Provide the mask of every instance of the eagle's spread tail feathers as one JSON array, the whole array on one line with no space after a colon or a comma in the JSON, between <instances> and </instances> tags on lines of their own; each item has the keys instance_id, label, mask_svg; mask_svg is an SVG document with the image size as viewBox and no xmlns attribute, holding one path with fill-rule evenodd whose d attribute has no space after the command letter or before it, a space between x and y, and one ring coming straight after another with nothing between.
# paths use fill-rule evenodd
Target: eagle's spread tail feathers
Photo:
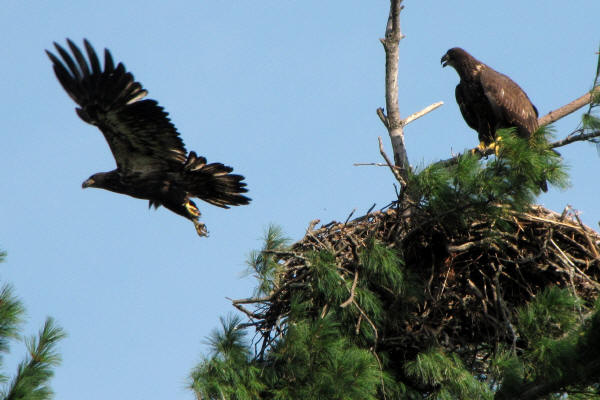
<instances>
[{"instance_id":1,"label":"eagle's spread tail feathers","mask_svg":"<svg viewBox=\"0 0 600 400\"><path fill-rule=\"evenodd\" d=\"M190 196L197 197L211 204L224 208L229 208L229 206L245 205L249 203L250 199L242 194L247 192L246 185L243 181L244 177L236 174L231 174L232 168L221 163L215 163L207 164L207 159L201 156L199 158L193 150L189 155L184 167L184 179L186 190L189 192Z\"/></svg>"}]
</instances>

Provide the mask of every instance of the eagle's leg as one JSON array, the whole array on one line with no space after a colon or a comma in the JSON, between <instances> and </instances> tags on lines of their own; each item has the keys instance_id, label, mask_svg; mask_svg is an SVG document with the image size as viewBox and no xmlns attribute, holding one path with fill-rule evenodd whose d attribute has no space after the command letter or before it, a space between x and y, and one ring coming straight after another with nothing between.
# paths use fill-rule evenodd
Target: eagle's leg
<instances>
[{"instance_id":1,"label":"eagle's leg","mask_svg":"<svg viewBox=\"0 0 600 400\"><path fill-rule=\"evenodd\" d=\"M193 201L187 200L184 205L190 216L190 218L194 224L196 231L200 237L208 237L208 232L205 225L198 220L201 214L199 210Z\"/></svg>"}]
</instances>

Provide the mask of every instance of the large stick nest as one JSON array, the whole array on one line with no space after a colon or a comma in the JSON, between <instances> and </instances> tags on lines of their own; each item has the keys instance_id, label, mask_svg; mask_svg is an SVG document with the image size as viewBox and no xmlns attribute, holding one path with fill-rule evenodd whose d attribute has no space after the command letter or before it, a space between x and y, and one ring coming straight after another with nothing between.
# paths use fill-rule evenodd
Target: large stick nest
<instances>
[{"instance_id":1,"label":"large stick nest","mask_svg":"<svg viewBox=\"0 0 600 400\"><path fill-rule=\"evenodd\" d=\"M514 213L503 219L512 229L496 230L486 221L473 222L470 227L451 234L434 221L414 229L403 213L392 206L344 223L333 222L314 230L317 221L311 223L304 238L285 251L271 252L281 267L274 289L269 295L261 298L234 300L234 305L248 315L262 340L259 357L283 331L292 295L299 290L305 290L311 274L310 262L306 255L313 251L327 251L335 256L339 274L348 282L360 271L359 253L372 238L398 250L405 262L405 267L424 284L424 297L410 305L408 315L402 319L401 326L376 328L362 310L356 324L370 324L375 333L374 349L386 349L401 359L411 358L418 352L432 344L463 353L474 362L481 357L482 344L490 352L500 343L518 347L518 335L514 327L517 308L533 298L543 289L552 285L567 288L589 305L600 292L600 260L599 253L600 235L582 223L577 214L567 208L561 215L536 205L525 213ZM252 312L245 304L254 305ZM388 306L393 310L393 299ZM331 303L329 307L340 307Z\"/></svg>"}]
</instances>

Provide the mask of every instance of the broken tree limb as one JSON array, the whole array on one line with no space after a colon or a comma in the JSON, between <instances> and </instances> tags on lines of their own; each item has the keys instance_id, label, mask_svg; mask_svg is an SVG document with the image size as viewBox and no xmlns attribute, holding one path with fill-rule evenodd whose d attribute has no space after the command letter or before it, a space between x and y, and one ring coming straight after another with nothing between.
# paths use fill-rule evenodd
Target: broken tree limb
<instances>
[{"instance_id":1,"label":"broken tree limb","mask_svg":"<svg viewBox=\"0 0 600 400\"><path fill-rule=\"evenodd\" d=\"M380 153L385 160L388 166L395 177L403 186L407 183L404 176L402 176L402 168L398 166L392 165L391 161L388 157L384 150L383 143L381 137L378 137Z\"/></svg>"},{"instance_id":2,"label":"broken tree limb","mask_svg":"<svg viewBox=\"0 0 600 400\"><path fill-rule=\"evenodd\" d=\"M406 125L423 116L432 111L436 109L444 104L442 100L438 102L434 103L420 111L412 114L403 120L403 125Z\"/></svg>"}]
</instances>

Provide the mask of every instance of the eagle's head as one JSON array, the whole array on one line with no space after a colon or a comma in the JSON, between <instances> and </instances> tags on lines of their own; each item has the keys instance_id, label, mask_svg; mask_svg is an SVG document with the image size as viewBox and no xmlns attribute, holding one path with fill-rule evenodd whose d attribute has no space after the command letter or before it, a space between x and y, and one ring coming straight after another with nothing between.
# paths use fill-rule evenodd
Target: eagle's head
<instances>
[{"instance_id":1,"label":"eagle's head","mask_svg":"<svg viewBox=\"0 0 600 400\"><path fill-rule=\"evenodd\" d=\"M442 68L448 65L455 67L458 62L460 62L466 58L469 58L469 54L463 49L458 47L455 47L448 50L441 59Z\"/></svg>"},{"instance_id":2,"label":"eagle's head","mask_svg":"<svg viewBox=\"0 0 600 400\"><path fill-rule=\"evenodd\" d=\"M116 191L115 188L119 186L119 181L118 174L115 170L110 172L103 172L94 174L82 183L82 187L83 189L91 187L94 188L99 188Z\"/></svg>"},{"instance_id":3,"label":"eagle's head","mask_svg":"<svg viewBox=\"0 0 600 400\"><path fill-rule=\"evenodd\" d=\"M97 181L95 178L95 175L92 175L91 177L86 180L82 183L82 189L88 188L91 187L97 187L98 182Z\"/></svg>"}]
</instances>

